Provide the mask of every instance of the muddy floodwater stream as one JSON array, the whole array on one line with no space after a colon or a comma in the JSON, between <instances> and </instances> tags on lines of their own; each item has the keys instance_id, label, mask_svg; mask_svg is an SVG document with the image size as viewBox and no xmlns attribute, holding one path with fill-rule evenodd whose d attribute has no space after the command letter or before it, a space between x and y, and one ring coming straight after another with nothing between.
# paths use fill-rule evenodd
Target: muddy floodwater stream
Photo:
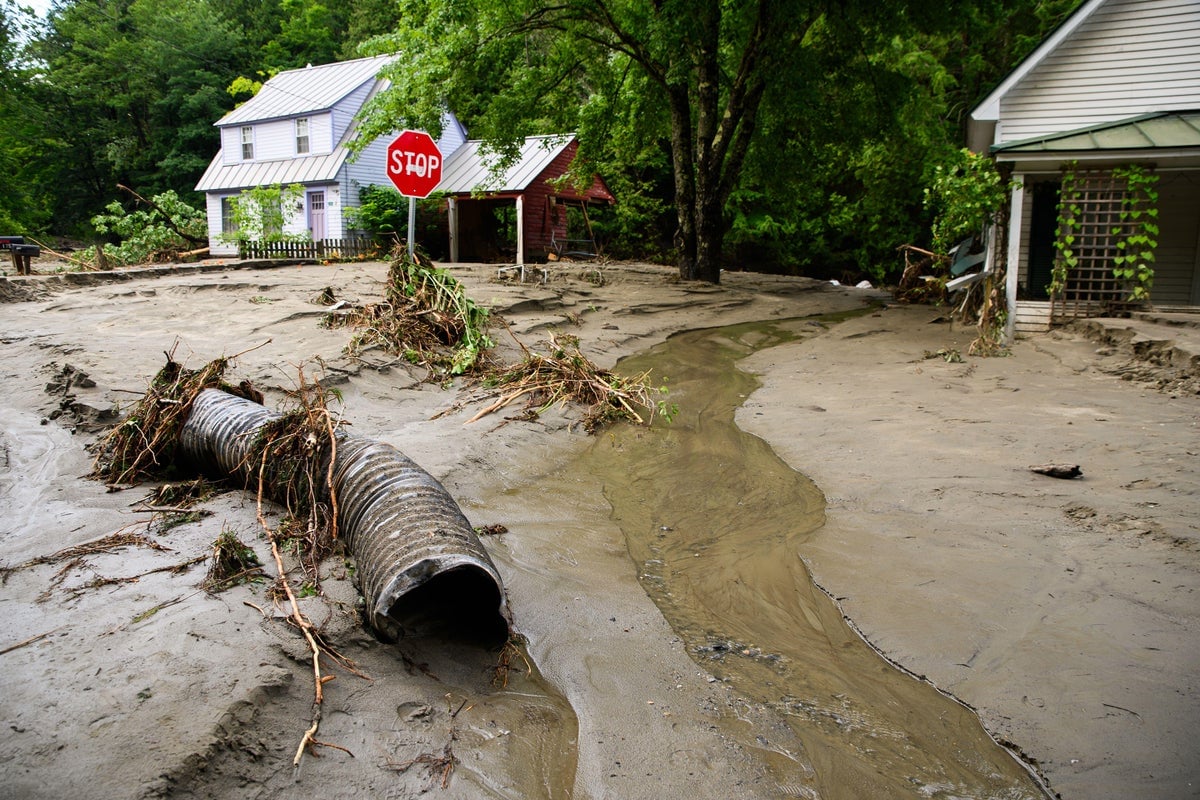
<instances>
[{"instance_id":1,"label":"muddy floodwater stream","mask_svg":"<svg viewBox=\"0 0 1200 800\"><path fill-rule=\"evenodd\" d=\"M778 458L767 443L736 428L733 414L758 383L735 364L753 351L818 333L834 321L803 319L690 332L620 364L622 375L652 369L656 380L668 375L671 400L682 409L673 422L648 429L626 426L603 434L563 470L539 480L536 491L516 489L506 498L511 511L544 528L537 536L582 536L598 525L619 525L643 586L697 665L733 689L746 713L736 703L721 716L728 737L744 742L765 763L782 796L833 798L898 797L1038 798L1048 796L1027 769L988 735L972 710L886 661L848 626L836 604L813 583L800 554L804 543L821 531L825 504L821 490ZM563 531L564 510L543 516L529 510L539 504L570 505L571 531ZM599 488L605 503L589 497L586 487ZM520 544L507 557L521 562Z\"/></svg>"}]
</instances>

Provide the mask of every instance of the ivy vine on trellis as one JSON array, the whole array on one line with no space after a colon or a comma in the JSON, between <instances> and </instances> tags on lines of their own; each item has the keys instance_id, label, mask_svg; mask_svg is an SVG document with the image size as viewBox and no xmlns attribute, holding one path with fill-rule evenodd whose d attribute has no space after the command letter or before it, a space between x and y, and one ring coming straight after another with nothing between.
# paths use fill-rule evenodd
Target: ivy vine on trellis
<instances>
[{"instance_id":1,"label":"ivy vine on trellis","mask_svg":"<svg viewBox=\"0 0 1200 800\"><path fill-rule=\"evenodd\" d=\"M1128 301L1138 302L1148 300L1154 277L1155 250L1158 243L1158 193L1154 186L1160 177L1140 165L1132 164L1113 169L1113 177L1126 183L1118 223L1111 228L1118 253L1113 259L1113 275L1129 285ZM1064 169L1054 247L1058 254L1052 269L1051 282L1047 288L1051 296L1058 296L1065 287L1069 272L1080 264L1076 246L1083 229L1083 211L1079 202L1080 194L1076 165L1072 162Z\"/></svg>"},{"instance_id":2,"label":"ivy vine on trellis","mask_svg":"<svg viewBox=\"0 0 1200 800\"><path fill-rule=\"evenodd\" d=\"M1125 181L1127 186L1121 209L1121 225L1112 229L1115 236L1126 233L1117 243L1119 253L1114 259L1113 274L1130 285L1129 301L1147 301L1154 277L1155 250L1158 244L1158 193L1154 186L1160 177L1137 164L1114 169L1114 176Z\"/></svg>"},{"instance_id":3,"label":"ivy vine on trellis","mask_svg":"<svg viewBox=\"0 0 1200 800\"><path fill-rule=\"evenodd\" d=\"M1064 170L1061 185L1057 224L1054 245L1058 255L1053 264L1050 283L1046 288L1051 297L1059 296L1065 287L1069 272L1077 266L1079 261L1075 246L1082 229L1082 210L1078 203L1079 192L1075 164L1071 162Z\"/></svg>"}]
</instances>

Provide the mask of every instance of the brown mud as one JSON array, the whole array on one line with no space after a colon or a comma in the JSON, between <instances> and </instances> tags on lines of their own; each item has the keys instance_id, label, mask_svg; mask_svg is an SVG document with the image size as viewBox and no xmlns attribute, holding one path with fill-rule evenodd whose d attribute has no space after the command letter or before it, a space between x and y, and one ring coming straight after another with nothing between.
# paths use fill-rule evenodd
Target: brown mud
<instances>
[{"instance_id":1,"label":"brown mud","mask_svg":"<svg viewBox=\"0 0 1200 800\"><path fill-rule=\"evenodd\" d=\"M740 398L695 391L651 355L683 410L676 427L582 436L570 411L554 409L538 420L496 415L464 427L473 407L435 419L460 396L421 382L424 372L375 350L347 359L348 332L323 329L314 298L333 286L338 298L377 299L385 264L322 267L163 269L140 274L21 279L0 284L0 338L0 562L11 567L130 528L171 550L131 546L9 573L0 596L0 782L11 797L501 797L619 798L807 796L843 779L895 796L1027 794L1028 786L989 776L1015 765L946 699L911 677L892 684L894 670L838 625L839 612L804 580L797 552L882 653L973 705L989 731L1023 748L1066 797L1187 796L1200 781L1196 744L1200 566L1195 519L1200 400L1165 396L1096 371L1092 346L1069 336L1018 343L1013 359L924 360L922 352L967 347L972 334L929 322L937 310L890 308L830 326L785 327L777 347L747 330L736 341L699 335L761 376L761 389L725 369L713 381ZM318 739L352 752L322 747L293 771L292 756L312 713L312 672L305 645L257 583L206 594L202 562L175 574L158 570L202 557L227 528L266 557L251 496L231 491L203 503L210 516L170 528L153 527L140 490L111 491L82 477L91 466L84 446L143 390L175 341L190 366L242 351L230 374L253 381L276 407L302 369L340 391L354 432L394 444L444 483L476 526L503 524L509 533L486 537L537 674L527 675L519 658L505 688L491 683L501 653L438 640L382 644L361 628L351 561L327 561L320 594L300 601L327 641L372 679L334 668ZM805 280L727 272L720 287L680 285L668 269L642 265L553 268L547 284L497 281L494 267L462 265L453 271L528 345L556 329L579 335L585 352L603 368L685 329L860 310L873 295ZM652 464L692 427L703 448L686 457L694 466L749 459L726 501L707 491L710 483L621 468L636 451ZM753 567L738 538L705 533L698 520L741 519L748 498L774 515L810 521L762 531L775 558ZM792 469L779 469L749 438L698 425L692 416L710 400L766 441ZM1084 478L1060 483L1025 468L1065 457L1083 464ZM946 728L908 722L900 701L949 708ZM853 679L808 674L809 657L851 660ZM823 527L804 533L821 512L795 469L813 477L829 499ZM602 482L575 458L608 458ZM891 777L865 773L878 747ZM504 357L519 357L519 348L497 331ZM621 526L639 531L641 544L627 545ZM851 757L838 767L826 753L841 749ZM775 507L777 495L811 499ZM745 592L719 589L740 576Z\"/></svg>"},{"instance_id":2,"label":"brown mud","mask_svg":"<svg viewBox=\"0 0 1200 800\"><path fill-rule=\"evenodd\" d=\"M973 712L928 684L893 667L847 626L837 605L813 584L798 550L824 522L824 496L814 484L783 462L762 439L743 432L734 424L734 413L758 382L735 364L754 351L824 332L833 321L810 319L765 325L753 324L677 335L647 353L622 361L621 368L637 371L651 366L669 375L683 411L673 424L643 431L623 427L591 448L573 467L600 480L640 571L640 580L696 660L781 724L757 738L761 754L778 781L797 796L831 798L890 797L914 792L925 797L1045 797L1045 793L1027 770L989 737ZM724 722L730 732L745 731L746 724L731 714Z\"/></svg>"}]
</instances>

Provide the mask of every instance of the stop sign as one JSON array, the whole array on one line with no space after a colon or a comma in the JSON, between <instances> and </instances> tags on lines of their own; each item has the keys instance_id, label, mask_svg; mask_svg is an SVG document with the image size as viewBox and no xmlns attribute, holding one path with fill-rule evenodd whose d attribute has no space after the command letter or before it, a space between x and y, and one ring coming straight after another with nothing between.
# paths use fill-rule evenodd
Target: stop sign
<instances>
[{"instance_id":1,"label":"stop sign","mask_svg":"<svg viewBox=\"0 0 1200 800\"><path fill-rule=\"evenodd\" d=\"M404 197L426 198L441 180L442 170L442 154L435 141L424 131L404 130L387 146L386 175Z\"/></svg>"}]
</instances>

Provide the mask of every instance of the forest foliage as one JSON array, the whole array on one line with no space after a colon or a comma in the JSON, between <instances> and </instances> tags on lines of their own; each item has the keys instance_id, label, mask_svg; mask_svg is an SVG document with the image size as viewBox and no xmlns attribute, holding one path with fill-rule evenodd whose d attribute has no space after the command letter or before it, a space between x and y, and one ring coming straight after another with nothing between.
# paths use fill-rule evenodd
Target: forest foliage
<instances>
[{"instance_id":1,"label":"forest foliage","mask_svg":"<svg viewBox=\"0 0 1200 800\"><path fill-rule=\"evenodd\" d=\"M7 190L0 195L0 232L71 236L93 243L106 236L90 224L115 201L134 209L121 184L149 198L169 191L201 208L194 186L219 145L213 123L277 71L383 52L403 52L393 91L379 100L365 131L378 134L410 122L434 129L448 104L475 138L489 138L500 153L526 134L578 131L582 168L601 173L620 201L595 223L609 255L700 263L703 279L720 267L765 269L800 274L885 276L899 268L894 249L901 243L931 244L932 212L923 201L937 174L958 164L969 109L1077 5L1079 0L913 0L879 4L862 0L660 0L343 0L56 0L48 19L40 20L13 0L0 0L0 166Z\"/></svg>"}]
</instances>

